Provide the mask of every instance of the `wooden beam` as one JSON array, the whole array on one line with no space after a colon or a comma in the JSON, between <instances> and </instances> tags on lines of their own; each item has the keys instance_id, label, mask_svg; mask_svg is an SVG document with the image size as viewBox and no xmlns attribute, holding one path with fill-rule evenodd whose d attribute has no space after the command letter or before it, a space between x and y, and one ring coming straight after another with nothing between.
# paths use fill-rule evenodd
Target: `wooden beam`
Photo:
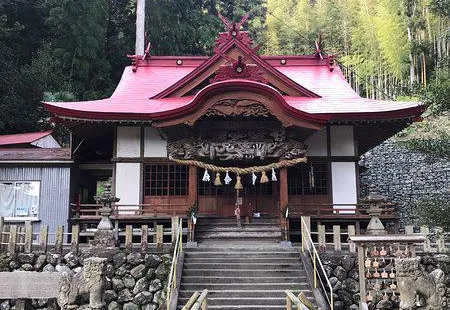
<instances>
[{"instance_id":1,"label":"wooden beam","mask_svg":"<svg viewBox=\"0 0 450 310\"><path fill-rule=\"evenodd\" d=\"M280 191L279 210L278 209L279 214L277 215L281 215L281 211L288 205L288 194L287 173L287 169L288 168L284 167L280 169L279 181ZM280 216L280 222L280 223L283 228L284 222L284 217Z\"/></svg>"},{"instance_id":2,"label":"wooden beam","mask_svg":"<svg viewBox=\"0 0 450 310\"><path fill-rule=\"evenodd\" d=\"M197 176L198 170L197 172L198 167L194 165L190 165L189 168L189 180L188 199L188 204L190 208L193 204L197 204Z\"/></svg>"}]
</instances>

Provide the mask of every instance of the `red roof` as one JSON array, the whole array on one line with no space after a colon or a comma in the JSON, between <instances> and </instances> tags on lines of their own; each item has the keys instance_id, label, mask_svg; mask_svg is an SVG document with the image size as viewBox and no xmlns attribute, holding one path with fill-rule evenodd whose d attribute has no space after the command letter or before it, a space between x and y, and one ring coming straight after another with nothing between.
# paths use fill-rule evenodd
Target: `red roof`
<instances>
[{"instance_id":1,"label":"red roof","mask_svg":"<svg viewBox=\"0 0 450 310\"><path fill-rule=\"evenodd\" d=\"M425 108L421 102L397 102L365 99L360 97L347 82L338 66L329 65L332 59L326 56L322 59L316 56L258 56L252 48L252 43L246 32L241 32L235 37L229 33L221 34L217 42L214 55L210 57L179 57L147 56L144 61L141 56L133 56L133 66L126 67L117 88L111 97L106 99L80 102L45 102L45 107L57 117L64 119L99 120L111 121L118 120L147 120L151 121L179 117L201 104L200 98L233 84L236 91L248 87L275 94L280 105L293 116L305 119L310 119L322 124L327 121L358 120L413 119L419 116ZM268 82L249 79L238 79L235 74L227 80L216 82L211 82L210 76L218 75L220 68L237 64L236 55L241 55L245 67L256 69Z\"/></svg>"},{"instance_id":2,"label":"red roof","mask_svg":"<svg viewBox=\"0 0 450 310\"><path fill-rule=\"evenodd\" d=\"M10 145L23 144L28 144L43 138L51 134L53 132L51 131L45 131L43 132L23 133L19 134L1 135L0 136L0 146Z\"/></svg>"}]
</instances>

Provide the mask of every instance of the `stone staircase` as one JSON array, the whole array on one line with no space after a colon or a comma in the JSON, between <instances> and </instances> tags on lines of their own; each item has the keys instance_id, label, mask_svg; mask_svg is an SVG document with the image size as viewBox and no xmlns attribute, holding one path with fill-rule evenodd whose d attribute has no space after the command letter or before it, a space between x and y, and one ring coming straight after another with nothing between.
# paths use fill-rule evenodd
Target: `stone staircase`
<instances>
[{"instance_id":1,"label":"stone staircase","mask_svg":"<svg viewBox=\"0 0 450 310\"><path fill-rule=\"evenodd\" d=\"M281 237L277 220L257 219L253 223L245 225L241 228L237 228L234 221L227 219L216 219L210 221L206 224L200 225L200 232L196 228L199 247L185 249L185 254L178 303L178 309L182 308L195 291L200 292L204 289L208 289L208 309L245 309L249 310L262 309L286 309L285 289L291 289L296 295L302 292L314 303L310 284L298 249L280 247L279 241Z\"/></svg>"}]
</instances>

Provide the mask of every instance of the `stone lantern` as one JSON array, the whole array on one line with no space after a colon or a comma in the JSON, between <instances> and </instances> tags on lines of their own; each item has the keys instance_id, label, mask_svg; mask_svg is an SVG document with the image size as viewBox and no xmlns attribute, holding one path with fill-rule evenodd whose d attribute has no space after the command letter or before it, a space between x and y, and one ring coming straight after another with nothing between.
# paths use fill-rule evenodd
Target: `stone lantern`
<instances>
[{"instance_id":1,"label":"stone lantern","mask_svg":"<svg viewBox=\"0 0 450 310\"><path fill-rule=\"evenodd\" d=\"M372 184L369 188L369 195L362 199L361 200L362 203L369 205L368 212L371 217L371 219L367 227L368 234L375 235L386 235L387 233L379 217L383 211L383 208L393 206L393 204L389 202L388 197L382 195L377 192L377 187Z\"/></svg>"}]
</instances>

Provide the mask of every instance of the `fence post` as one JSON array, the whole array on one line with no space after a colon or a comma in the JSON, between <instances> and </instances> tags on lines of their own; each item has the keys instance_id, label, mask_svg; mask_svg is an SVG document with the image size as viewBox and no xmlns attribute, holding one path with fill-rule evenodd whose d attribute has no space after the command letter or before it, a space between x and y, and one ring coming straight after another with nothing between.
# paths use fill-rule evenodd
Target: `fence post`
<instances>
[{"instance_id":1,"label":"fence post","mask_svg":"<svg viewBox=\"0 0 450 310\"><path fill-rule=\"evenodd\" d=\"M32 225L30 221L26 221L25 224L25 242L24 249L25 253L31 253L32 251L33 230L33 229Z\"/></svg>"},{"instance_id":2,"label":"fence post","mask_svg":"<svg viewBox=\"0 0 450 310\"><path fill-rule=\"evenodd\" d=\"M333 236L334 250L337 251L341 251L341 238L340 234L341 228L340 230L340 225L333 225Z\"/></svg>"},{"instance_id":3,"label":"fence post","mask_svg":"<svg viewBox=\"0 0 450 310\"><path fill-rule=\"evenodd\" d=\"M429 228L425 226L421 226L420 228L420 232L425 238L425 240L423 244L423 249L425 253L431 252L431 243L429 237Z\"/></svg>"},{"instance_id":4,"label":"fence post","mask_svg":"<svg viewBox=\"0 0 450 310\"><path fill-rule=\"evenodd\" d=\"M44 253L48 252L47 251L48 235L48 227L47 225L43 225L42 227L41 225L40 233L39 250Z\"/></svg>"},{"instance_id":5,"label":"fence post","mask_svg":"<svg viewBox=\"0 0 450 310\"><path fill-rule=\"evenodd\" d=\"M163 226L161 225L157 225L156 234L156 248L158 253L162 253L163 251Z\"/></svg>"},{"instance_id":6,"label":"fence post","mask_svg":"<svg viewBox=\"0 0 450 310\"><path fill-rule=\"evenodd\" d=\"M15 225L10 225L10 231L8 248L8 252L14 254L16 250L17 229L17 226Z\"/></svg>"},{"instance_id":7,"label":"fence post","mask_svg":"<svg viewBox=\"0 0 450 310\"><path fill-rule=\"evenodd\" d=\"M171 218L171 240L172 244L175 244L177 237L178 228L179 218L178 216L175 216Z\"/></svg>"},{"instance_id":8,"label":"fence post","mask_svg":"<svg viewBox=\"0 0 450 310\"><path fill-rule=\"evenodd\" d=\"M147 252L148 248L148 225L142 225L141 228L141 252Z\"/></svg>"},{"instance_id":9,"label":"fence post","mask_svg":"<svg viewBox=\"0 0 450 310\"><path fill-rule=\"evenodd\" d=\"M308 236L307 238L308 233L307 233L308 231L310 236L311 232L311 220L310 216L302 216L301 219L301 229L302 241L304 248L304 249L309 250L312 248L310 247L315 245L312 245L311 245Z\"/></svg>"},{"instance_id":10,"label":"fence post","mask_svg":"<svg viewBox=\"0 0 450 310\"><path fill-rule=\"evenodd\" d=\"M133 226L131 225L126 225L125 238L125 245L126 251L130 253L132 252L132 248L133 244L132 245L133 230Z\"/></svg>"},{"instance_id":11,"label":"fence post","mask_svg":"<svg viewBox=\"0 0 450 310\"><path fill-rule=\"evenodd\" d=\"M408 235L414 234L414 227L411 225L406 225L405 228L405 234Z\"/></svg>"},{"instance_id":12,"label":"fence post","mask_svg":"<svg viewBox=\"0 0 450 310\"><path fill-rule=\"evenodd\" d=\"M445 241L444 231L443 228L439 227L436 227L436 235L437 251L440 253L444 253L446 252Z\"/></svg>"},{"instance_id":13,"label":"fence post","mask_svg":"<svg viewBox=\"0 0 450 310\"><path fill-rule=\"evenodd\" d=\"M61 254L62 252L63 244L64 226L58 226L56 230L55 241L55 252Z\"/></svg>"},{"instance_id":14,"label":"fence post","mask_svg":"<svg viewBox=\"0 0 450 310\"><path fill-rule=\"evenodd\" d=\"M318 225L318 241L319 251L326 251L326 238L325 229L325 225Z\"/></svg>"},{"instance_id":15,"label":"fence post","mask_svg":"<svg viewBox=\"0 0 450 310\"><path fill-rule=\"evenodd\" d=\"M72 229L71 246L71 251L76 254L78 253L79 245L79 226L77 223L76 225L72 225Z\"/></svg>"},{"instance_id":16,"label":"fence post","mask_svg":"<svg viewBox=\"0 0 450 310\"><path fill-rule=\"evenodd\" d=\"M356 245L352 242L350 241L350 237L356 235L356 229L354 225L348 225L348 235L349 251L353 253L357 252L356 251Z\"/></svg>"}]
</instances>

